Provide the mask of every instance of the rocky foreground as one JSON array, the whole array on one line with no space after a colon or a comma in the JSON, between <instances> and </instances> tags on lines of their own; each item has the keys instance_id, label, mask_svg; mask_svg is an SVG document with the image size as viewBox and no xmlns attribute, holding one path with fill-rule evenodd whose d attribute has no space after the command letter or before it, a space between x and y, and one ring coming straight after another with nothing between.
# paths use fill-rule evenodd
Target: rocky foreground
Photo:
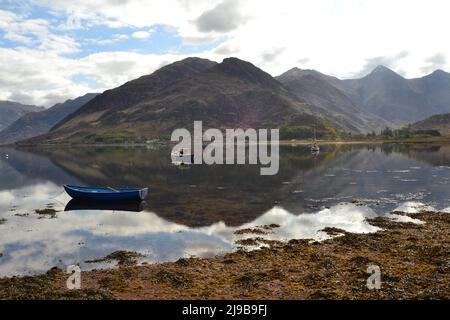
<instances>
[{"instance_id":1,"label":"rocky foreground","mask_svg":"<svg viewBox=\"0 0 450 320\"><path fill-rule=\"evenodd\" d=\"M81 290L66 290L67 273L55 268L40 276L0 279L0 299L450 299L450 213L422 212L407 215L413 218L423 220L425 224L394 222L386 218L371 219L370 223L384 230L371 234L353 234L331 228L324 230L335 237L320 243L307 240L293 240L286 243L268 242L269 247L254 251L241 250L221 256L206 259L192 258L170 263L138 266L134 264L138 255L121 251L103 259L118 261L118 268L110 270L98 270L81 273ZM370 264L381 268L381 289L367 289L367 269ZM262 241L255 235L254 242Z\"/></svg>"}]
</instances>

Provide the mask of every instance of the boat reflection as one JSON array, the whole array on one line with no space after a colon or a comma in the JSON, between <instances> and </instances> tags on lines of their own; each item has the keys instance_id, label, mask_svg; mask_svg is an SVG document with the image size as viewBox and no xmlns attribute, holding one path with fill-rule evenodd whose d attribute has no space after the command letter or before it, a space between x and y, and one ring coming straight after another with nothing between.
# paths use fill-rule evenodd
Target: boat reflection
<instances>
[{"instance_id":1,"label":"boat reflection","mask_svg":"<svg viewBox=\"0 0 450 320\"><path fill-rule=\"evenodd\" d=\"M73 199L67 203L64 211L78 211L85 210L106 211L104 210L113 211L140 212L142 212L149 205L144 201L113 201L115 202L107 201L109 202L101 201L86 201Z\"/></svg>"}]
</instances>

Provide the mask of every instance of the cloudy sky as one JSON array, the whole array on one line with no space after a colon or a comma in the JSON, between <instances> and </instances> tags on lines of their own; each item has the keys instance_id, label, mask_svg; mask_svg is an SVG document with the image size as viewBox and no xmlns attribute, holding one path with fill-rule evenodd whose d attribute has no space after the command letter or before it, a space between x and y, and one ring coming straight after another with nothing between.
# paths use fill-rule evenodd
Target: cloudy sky
<instances>
[{"instance_id":1,"label":"cloudy sky","mask_svg":"<svg viewBox=\"0 0 450 320\"><path fill-rule=\"evenodd\" d=\"M190 56L198 56L221 62L224 57L233 56L250 61L273 75L277 75L293 67L313 69L342 78L361 77L381 63L407 77L418 77L438 69L450 70L450 44L448 40L450 1L442 0L238 0L0 0L0 99L47 106L90 92L99 92L119 85L129 80L151 72L168 63Z\"/></svg>"}]
</instances>

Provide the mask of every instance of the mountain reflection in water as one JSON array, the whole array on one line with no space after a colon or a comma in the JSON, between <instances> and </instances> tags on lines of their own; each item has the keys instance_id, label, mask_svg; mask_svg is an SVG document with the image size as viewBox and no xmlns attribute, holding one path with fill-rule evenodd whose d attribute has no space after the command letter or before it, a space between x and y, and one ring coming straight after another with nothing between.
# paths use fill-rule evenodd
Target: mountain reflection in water
<instances>
[{"instance_id":1,"label":"mountain reflection in water","mask_svg":"<svg viewBox=\"0 0 450 320\"><path fill-rule=\"evenodd\" d=\"M326 146L318 156L310 155L308 147L281 147L279 175L273 176L259 176L259 166L197 165L183 171L170 163L170 149L122 148L73 148L18 150L0 148L0 219L7 219L0 226L0 276L43 272L52 267L81 263L82 268L97 267L82 262L105 256L115 250L129 250L138 251L146 255L143 260L151 262L172 261L188 256L208 256L236 249L235 241L250 235L234 235L235 230L276 223L281 226L263 237L267 239L282 240L305 238L323 239L327 235L319 231L326 227L334 227L353 232L373 232L378 229L367 223L364 219L386 214L397 208L407 210L423 204L439 209L449 208L448 182L450 178L450 146L414 146L386 145L381 146ZM137 203L116 206L108 204L78 203L62 192L62 185L67 183L91 186L129 187L134 186L150 186L150 194L145 204ZM39 214L34 210L47 208L58 211L52 215ZM10 154L7 160L3 154Z\"/></svg>"}]
</instances>

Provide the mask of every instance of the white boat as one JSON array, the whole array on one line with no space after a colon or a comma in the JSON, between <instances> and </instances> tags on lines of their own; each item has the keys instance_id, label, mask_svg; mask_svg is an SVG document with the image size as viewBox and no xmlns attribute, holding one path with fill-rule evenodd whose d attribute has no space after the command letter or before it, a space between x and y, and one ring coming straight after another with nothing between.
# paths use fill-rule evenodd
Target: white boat
<instances>
[{"instance_id":1,"label":"white boat","mask_svg":"<svg viewBox=\"0 0 450 320\"><path fill-rule=\"evenodd\" d=\"M311 151L312 153L316 153L320 152L320 148L315 142L311 147Z\"/></svg>"},{"instance_id":2,"label":"white boat","mask_svg":"<svg viewBox=\"0 0 450 320\"><path fill-rule=\"evenodd\" d=\"M314 139L312 144L310 148L312 153L316 153L320 152L320 148L317 143L316 134L316 127L314 124Z\"/></svg>"},{"instance_id":3,"label":"white boat","mask_svg":"<svg viewBox=\"0 0 450 320\"><path fill-rule=\"evenodd\" d=\"M178 165L189 165L194 163L194 155L189 152L185 150L181 149L180 151L174 152L171 153L171 159L173 164Z\"/></svg>"}]
</instances>

